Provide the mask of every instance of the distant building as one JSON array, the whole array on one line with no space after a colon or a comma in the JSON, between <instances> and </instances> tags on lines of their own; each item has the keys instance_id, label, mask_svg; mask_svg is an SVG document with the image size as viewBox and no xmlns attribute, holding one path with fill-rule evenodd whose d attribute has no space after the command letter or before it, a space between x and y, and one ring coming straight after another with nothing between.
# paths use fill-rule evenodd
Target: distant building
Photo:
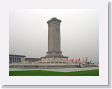
<instances>
[{"instance_id":1,"label":"distant building","mask_svg":"<svg viewBox=\"0 0 112 89\"><path fill-rule=\"evenodd\" d=\"M20 63L24 61L25 61L25 56L23 55L16 55L10 54L9 57L9 64Z\"/></svg>"},{"instance_id":2,"label":"distant building","mask_svg":"<svg viewBox=\"0 0 112 89\"><path fill-rule=\"evenodd\" d=\"M10 54L9 57L9 64L13 64L22 63L31 63L41 61L41 58L26 58L26 56L22 55L18 55Z\"/></svg>"}]
</instances>

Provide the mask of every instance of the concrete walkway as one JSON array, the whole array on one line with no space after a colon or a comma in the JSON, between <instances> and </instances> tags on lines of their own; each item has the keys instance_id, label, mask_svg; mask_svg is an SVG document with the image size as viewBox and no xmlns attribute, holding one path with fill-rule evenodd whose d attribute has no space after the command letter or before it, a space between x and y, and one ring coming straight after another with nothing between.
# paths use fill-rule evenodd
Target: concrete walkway
<instances>
[{"instance_id":1,"label":"concrete walkway","mask_svg":"<svg viewBox=\"0 0 112 89\"><path fill-rule=\"evenodd\" d=\"M81 71L90 70L99 69L99 67L88 67L84 68L61 68L49 69L22 69L10 68L9 71L21 71L34 70L43 70L50 71L63 72L68 72Z\"/></svg>"}]
</instances>

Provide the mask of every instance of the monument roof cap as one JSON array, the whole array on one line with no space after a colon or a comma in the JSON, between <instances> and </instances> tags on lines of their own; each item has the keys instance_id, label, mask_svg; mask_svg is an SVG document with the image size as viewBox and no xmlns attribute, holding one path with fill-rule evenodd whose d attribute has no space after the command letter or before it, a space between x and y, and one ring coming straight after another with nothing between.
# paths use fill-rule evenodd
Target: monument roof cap
<instances>
[{"instance_id":1,"label":"monument roof cap","mask_svg":"<svg viewBox=\"0 0 112 89\"><path fill-rule=\"evenodd\" d=\"M46 22L49 23L53 21L56 21L60 23L62 21L60 20L55 17L52 18Z\"/></svg>"}]
</instances>

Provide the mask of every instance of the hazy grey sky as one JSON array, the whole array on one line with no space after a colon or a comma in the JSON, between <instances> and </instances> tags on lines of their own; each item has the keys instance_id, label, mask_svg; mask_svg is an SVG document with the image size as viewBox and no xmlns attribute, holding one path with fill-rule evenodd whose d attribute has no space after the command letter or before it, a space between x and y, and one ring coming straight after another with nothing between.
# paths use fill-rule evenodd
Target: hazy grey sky
<instances>
[{"instance_id":1,"label":"hazy grey sky","mask_svg":"<svg viewBox=\"0 0 112 89\"><path fill-rule=\"evenodd\" d=\"M10 12L9 21L9 53L12 54L24 55L27 57L37 57L37 58L45 56L48 48L48 26L46 22L53 17L57 17L58 19L62 20L61 25L61 49L63 53L64 56L68 56L70 58L83 58L87 57L93 61L98 62L99 48L99 24L98 20L99 20L98 16L97 11L89 9L85 10L81 9L71 10L39 10L33 9L35 10L29 9L25 9L27 10L11 10Z\"/></svg>"}]
</instances>

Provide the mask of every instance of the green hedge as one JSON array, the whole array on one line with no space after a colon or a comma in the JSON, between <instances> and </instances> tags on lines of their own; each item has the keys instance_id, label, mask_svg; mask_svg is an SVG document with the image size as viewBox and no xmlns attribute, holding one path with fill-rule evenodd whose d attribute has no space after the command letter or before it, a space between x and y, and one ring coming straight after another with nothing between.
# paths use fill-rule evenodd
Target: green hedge
<instances>
[{"instance_id":1,"label":"green hedge","mask_svg":"<svg viewBox=\"0 0 112 89\"><path fill-rule=\"evenodd\" d=\"M22 71L9 71L9 76L99 76L99 69L95 70L89 70L85 71L71 72L58 72L48 71L40 70L36 70Z\"/></svg>"}]
</instances>

